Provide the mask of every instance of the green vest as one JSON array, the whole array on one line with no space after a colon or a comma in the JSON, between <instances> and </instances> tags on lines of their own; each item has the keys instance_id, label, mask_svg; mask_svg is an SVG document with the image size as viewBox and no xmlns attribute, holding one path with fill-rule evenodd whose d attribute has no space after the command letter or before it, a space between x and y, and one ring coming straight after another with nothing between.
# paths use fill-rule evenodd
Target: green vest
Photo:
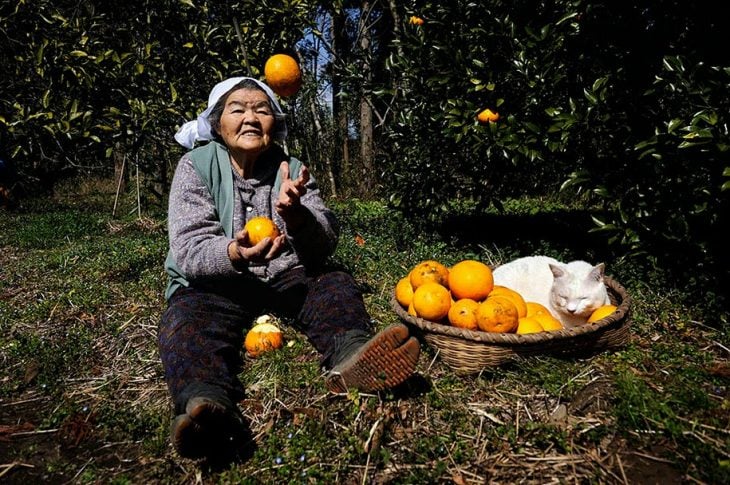
<instances>
[{"instance_id":1,"label":"green vest","mask_svg":"<svg viewBox=\"0 0 730 485\"><path fill-rule=\"evenodd\" d=\"M205 145L194 149L188 155L197 174L206 186L213 198L216 211L225 235L232 240L234 235L233 220L234 201L233 197L234 187L232 170L229 155L226 147L219 142L212 141ZM168 282L164 298L169 299L177 289L189 286L189 282L175 262L170 249L164 264L168 277ZM298 177L302 164L299 160L293 157L289 157L288 162L290 166L290 178ZM272 197L277 197L281 186L281 176L278 169L272 192Z\"/></svg>"}]
</instances>

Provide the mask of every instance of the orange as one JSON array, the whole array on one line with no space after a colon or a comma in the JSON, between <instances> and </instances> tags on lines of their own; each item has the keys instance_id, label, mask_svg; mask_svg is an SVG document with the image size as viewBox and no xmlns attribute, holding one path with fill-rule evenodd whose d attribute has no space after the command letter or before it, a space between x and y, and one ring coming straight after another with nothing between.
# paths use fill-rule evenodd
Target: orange
<instances>
[{"instance_id":1,"label":"orange","mask_svg":"<svg viewBox=\"0 0 730 485\"><path fill-rule=\"evenodd\" d=\"M418 287L414 292L413 299L414 310L419 317L433 321L438 321L447 316L451 305L451 297L449 291L443 286L434 282L427 282Z\"/></svg>"},{"instance_id":2,"label":"orange","mask_svg":"<svg viewBox=\"0 0 730 485\"><path fill-rule=\"evenodd\" d=\"M521 295L516 291L506 287L498 285L496 285L490 293L489 296L503 296L508 298L514 303L517 308L519 317L525 317L527 314L527 306L525 301Z\"/></svg>"},{"instance_id":3,"label":"orange","mask_svg":"<svg viewBox=\"0 0 730 485\"><path fill-rule=\"evenodd\" d=\"M525 315L529 317L539 313L542 313L550 315L550 311L543 305L539 303L535 302L528 301L526 304L527 313Z\"/></svg>"},{"instance_id":4,"label":"orange","mask_svg":"<svg viewBox=\"0 0 730 485\"><path fill-rule=\"evenodd\" d=\"M409 274L409 278L414 291L423 284L427 282L434 282L448 288L449 270L442 264L433 260L427 260L417 264Z\"/></svg>"},{"instance_id":5,"label":"orange","mask_svg":"<svg viewBox=\"0 0 730 485\"><path fill-rule=\"evenodd\" d=\"M415 16L411 16L409 20L409 22L410 24L419 26L424 24L424 20L422 18Z\"/></svg>"},{"instance_id":6,"label":"orange","mask_svg":"<svg viewBox=\"0 0 730 485\"><path fill-rule=\"evenodd\" d=\"M263 216L258 216L249 220L243 228L247 230L250 243L254 246L267 237L273 239L281 234L274 222L270 218Z\"/></svg>"},{"instance_id":7,"label":"orange","mask_svg":"<svg viewBox=\"0 0 730 485\"><path fill-rule=\"evenodd\" d=\"M457 301L451 305L448 314L448 319L451 324L456 327L472 330L476 330L478 329L476 312L480 304L474 300L468 298L464 298Z\"/></svg>"},{"instance_id":8,"label":"orange","mask_svg":"<svg viewBox=\"0 0 730 485\"><path fill-rule=\"evenodd\" d=\"M495 122L499 119L499 115L497 112L493 112L492 110L487 108L480 112L477 116L477 120L481 123Z\"/></svg>"},{"instance_id":9,"label":"orange","mask_svg":"<svg viewBox=\"0 0 730 485\"><path fill-rule=\"evenodd\" d=\"M400 279L396 285L395 290L395 295L396 299L403 308L408 308L412 301L414 291L408 276L407 276Z\"/></svg>"},{"instance_id":10,"label":"orange","mask_svg":"<svg viewBox=\"0 0 730 485\"><path fill-rule=\"evenodd\" d=\"M548 331L559 330L563 329L562 323L548 312L549 313L537 313L529 316L541 324L544 330Z\"/></svg>"},{"instance_id":11,"label":"orange","mask_svg":"<svg viewBox=\"0 0 730 485\"><path fill-rule=\"evenodd\" d=\"M609 305L604 305L596 309L590 316L587 321L587 323L593 323L606 317L612 314L617 308L615 305Z\"/></svg>"},{"instance_id":12,"label":"orange","mask_svg":"<svg viewBox=\"0 0 730 485\"><path fill-rule=\"evenodd\" d=\"M452 267L449 272L448 279L449 288L456 300L467 298L477 301L481 301L485 299L493 289L493 278L491 269L485 264L474 260L463 260Z\"/></svg>"},{"instance_id":13,"label":"orange","mask_svg":"<svg viewBox=\"0 0 730 485\"><path fill-rule=\"evenodd\" d=\"M260 323L251 328L245 337L244 346L249 356L256 357L263 353L276 349L281 348L283 344L283 338L281 330L271 323Z\"/></svg>"},{"instance_id":14,"label":"orange","mask_svg":"<svg viewBox=\"0 0 730 485\"><path fill-rule=\"evenodd\" d=\"M518 326L516 332L518 334L526 334L543 332L544 330L541 324L535 319L531 317L523 317L518 319Z\"/></svg>"},{"instance_id":15,"label":"orange","mask_svg":"<svg viewBox=\"0 0 730 485\"><path fill-rule=\"evenodd\" d=\"M276 94L286 97L297 93L301 87L302 83L302 73L296 60L292 57L286 54L275 54L266 61L264 68L264 73L267 83Z\"/></svg>"},{"instance_id":16,"label":"orange","mask_svg":"<svg viewBox=\"0 0 730 485\"><path fill-rule=\"evenodd\" d=\"M418 316L415 310L413 303L413 301L412 300L408 307L407 313L410 315L414 316Z\"/></svg>"},{"instance_id":17,"label":"orange","mask_svg":"<svg viewBox=\"0 0 730 485\"><path fill-rule=\"evenodd\" d=\"M479 329L483 331L512 333L517 329L519 318L517 308L511 300L502 296L490 296L483 302L479 306L477 310L477 322Z\"/></svg>"}]
</instances>

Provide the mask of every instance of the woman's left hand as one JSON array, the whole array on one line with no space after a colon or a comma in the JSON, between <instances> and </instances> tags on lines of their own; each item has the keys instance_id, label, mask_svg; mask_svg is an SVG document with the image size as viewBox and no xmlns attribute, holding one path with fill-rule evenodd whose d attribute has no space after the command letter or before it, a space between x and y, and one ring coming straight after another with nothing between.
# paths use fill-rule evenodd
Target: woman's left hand
<instances>
[{"instance_id":1,"label":"woman's left hand","mask_svg":"<svg viewBox=\"0 0 730 485\"><path fill-rule=\"evenodd\" d=\"M304 221L304 217L302 211L301 199L307 191L306 185L309 180L309 173L307 168L302 166L298 179L293 180L290 178L289 165L285 161L280 164L281 179L282 181L278 199L275 205L275 209L282 218L290 230L296 230Z\"/></svg>"}]
</instances>

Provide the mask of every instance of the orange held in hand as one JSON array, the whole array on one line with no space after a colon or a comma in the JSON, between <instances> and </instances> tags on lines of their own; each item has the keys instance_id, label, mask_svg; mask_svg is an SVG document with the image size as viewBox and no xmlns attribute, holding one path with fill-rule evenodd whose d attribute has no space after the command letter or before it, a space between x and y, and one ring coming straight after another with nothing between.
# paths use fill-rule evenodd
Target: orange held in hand
<instances>
[{"instance_id":1,"label":"orange held in hand","mask_svg":"<svg viewBox=\"0 0 730 485\"><path fill-rule=\"evenodd\" d=\"M258 216L249 220L244 227L248 233L248 238L252 246L254 246L267 237L271 238L272 240L281 234L273 220L264 216Z\"/></svg>"},{"instance_id":2,"label":"orange held in hand","mask_svg":"<svg viewBox=\"0 0 730 485\"><path fill-rule=\"evenodd\" d=\"M467 298L477 301L482 301L489 295L493 288L493 278L491 269L485 264L474 260L463 260L453 266L449 272L448 283L452 294L456 300Z\"/></svg>"},{"instance_id":3,"label":"orange held in hand","mask_svg":"<svg viewBox=\"0 0 730 485\"><path fill-rule=\"evenodd\" d=\"M297 93L301 87L302 83L302 73L296 60L291 56L284 54L275 54L269 58L265 64L264 71L266 82L277 95L285 97L293 95Z\"/></svg>"},{"instance_id":4,"label":"orange held in hand","mask_svg":"<svg viewBox=\"0 0 730 485\"><path fill-rule=\"evenodd\" d=\"M281 330L271 323L259 323L254 326L247 334L245 338L244 345L248 355L252 357L256 357L265 352L281 348L283 344L283 338Z\"/></svg>"},{"instance_id":5,"label":"orange held in hand","mask_svg":"<svg viewBox=\"0 0 730 485\"><path fill-rule=\"evenodd\" d=\"M479 113L476 119L481 123L495 122L499 119L499 115L497 112L493 112L492 110L487 108Z\"/></svg>"}]
</instances>

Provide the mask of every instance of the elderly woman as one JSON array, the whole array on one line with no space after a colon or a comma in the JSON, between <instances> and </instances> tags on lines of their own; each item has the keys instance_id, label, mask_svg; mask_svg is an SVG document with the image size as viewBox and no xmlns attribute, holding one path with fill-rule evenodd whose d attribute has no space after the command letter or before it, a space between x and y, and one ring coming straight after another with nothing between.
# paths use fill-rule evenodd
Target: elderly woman
<instances>
[{"instance_id":1,"label":"elderly woman","mask_svg":"<svg viewBox=\"0 0 730 485\"><path fill-rule=\"evenodd\" d=\"M253 78L237 77L218 83L210 93L207 109L195 120L185 124L174 138L189 150L178 163L170 191L168 222L170 250L165 265L170 280L165 294L169 304L159 326L159 349L176 415L170 437L179 455L194 458L213 455L242 439L246 427L236 404L245 394L237 375L242 369L241 349L245 328L261 312L272 312L291 319L321 355L327 389L333 392L346 392L349 388L367 392L389 389L412 375L419 355L419 344L404 325L396 324L373 335L369 317L353 277L343 272L325 270L323 264L335 249L338 231L334 214L324 205L313 177L301 162L289 156L275 142L284 140L287 133L286 118L270 87ZM282 234L251 245L244 224L255 216L267 216L275 221ZM192 149L198 140L209 143Z\"/></svg>"}]
</instances>

